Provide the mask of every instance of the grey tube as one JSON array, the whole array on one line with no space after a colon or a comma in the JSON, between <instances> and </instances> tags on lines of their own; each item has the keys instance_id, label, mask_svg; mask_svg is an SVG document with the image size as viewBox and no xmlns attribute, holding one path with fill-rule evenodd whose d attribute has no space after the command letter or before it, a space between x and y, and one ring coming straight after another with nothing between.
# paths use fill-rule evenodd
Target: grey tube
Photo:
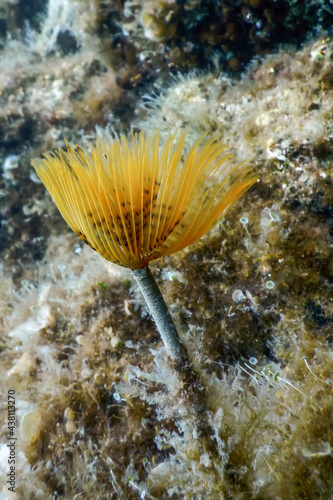
<instances>
[{"instance_id":1,"label":"grey tube","mask_svg":"<svg viewBox=\"0 0 333 500\"><path fill-rule=\"evenodd\" d=\"M174 324L166 304L158 286L148 266L132 271L148 306L150 312L157 326L157 328L170 355L176 362L180 362L184 358L185 350L181 342Z\"/></svg>"},{"instance_id":2,"label":"grey tube","mask_svg":"<svg viewBox=\"0 0 333 500\"><path fill-rule=\"evenodd\" d=\"M209 422L209 416L205 402L206 392L202 384L200 379L193 370L191 361L185 348L182 344L166 304L157 284L148 266L132 271L143 295L160 334L169 354L174 362L174 366L182 382L182 390L183 396L190 404L195 415L199 439L201 439L205 452L209 452L211 456L218 458L218 454L214 432Z\"/></svg>"}]
</instances>

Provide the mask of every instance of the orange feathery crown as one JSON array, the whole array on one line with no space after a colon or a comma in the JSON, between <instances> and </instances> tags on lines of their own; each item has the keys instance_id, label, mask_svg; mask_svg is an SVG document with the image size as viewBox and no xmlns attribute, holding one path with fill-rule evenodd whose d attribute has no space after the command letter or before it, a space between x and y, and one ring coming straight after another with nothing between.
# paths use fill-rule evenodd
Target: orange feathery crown
<instances>
[{"instance_id":1,"label":"orange feathery crown","mask_svg":"<svg viewBox=\"0 0 333 500\"><path fill-rule=\"evenodd\" d=\"M218 223L235 203L256 180L251 166L244 162L238 163L233 155L216 138L204 142L202 137L194 143L183 159L186 132L171 134L161 148L159 132L137 134L133 132L128 140L125 136L108 141L98 138L96 144L90 146L90 151L67 145L67 152L60 150L45 154L45 159L35 159L32 163L38 175L50 193L67 223L82 240L106 259L119 265L134 269L144 267L150 261L175 252L191 244L205 234Z\"/></svg>"}]
</instances>

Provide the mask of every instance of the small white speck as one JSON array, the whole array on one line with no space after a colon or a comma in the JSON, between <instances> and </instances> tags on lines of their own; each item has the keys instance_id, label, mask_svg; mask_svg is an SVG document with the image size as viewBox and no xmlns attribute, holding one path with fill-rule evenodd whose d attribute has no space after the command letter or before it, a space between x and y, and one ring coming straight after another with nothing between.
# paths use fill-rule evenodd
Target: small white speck
<instances>
[{"instance_id":1,"label":"small white speck","mask_svg":"<svg viewBox=\"0 0 333 500\"><path fill-rule=\"evenodd\" d=\"M280 218L279 215L272 211L271 212L270 210L269 215L271 219L271 221L276 222L280 222Z\"/></svg>"},{"instance_id":2,"label":"small white speck","mask_svg":"<svg viewBox=\"0 0 333 500\"><path fill-rule=\"evenodd\" d=\"M270 280L266 282L266 288L270 290L271 290L275 287L275 283L272 281Z\"/></svg>"},{"instance_id":3,"label":"small white speck","mask_svg":"<svg viewBox=\"0 0 333 500\"><path fill-rule=\"evenodd\" d=\"M245 300L245 296L242 291L243 290L237 289L233 292L232 296L232 300L237 303L243 302Z\"/></svg>"},{"instance_id":4,"label":"small white speck","mask_svg":"<svg viewBox=\"0 0 333 500\"><path fill-rule=\"evenodd\" d=\"M17 155L10 155L8 156L7 156L3 164L3 170L6 171L10 170L15 169L18 167L19 163L19 156Z\"/></svg>"},{"instance_id":5,"label":"small white speck","mask_svg":"<svg viewBox=\"0 0 333 500\"><path fill-rule=\"evenodd\" d=\"M246 295L247 297L251 302L255 309L257 308L258 302L257 298L252 295L248 290L245 290Z\"/></svg>"},{"instance_id":6,"label":"small white speck","mask_svg":"<svg viewBox=\"0 0 333 500\"><path fill-rule=\"evenodd\" d=\"M130 301L126 300L124 302L124 310L126 315L129 316L132 314L132 313L129 307L129 302Z\"/></svg>"}]
</instances>

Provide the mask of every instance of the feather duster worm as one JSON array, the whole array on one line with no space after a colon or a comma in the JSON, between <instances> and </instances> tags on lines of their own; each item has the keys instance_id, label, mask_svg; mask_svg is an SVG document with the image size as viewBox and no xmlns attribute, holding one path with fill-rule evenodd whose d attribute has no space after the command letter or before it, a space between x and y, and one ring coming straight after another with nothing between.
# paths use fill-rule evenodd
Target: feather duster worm
<instances>
[{"instance_id":1,"label":"feather duster worm","mask_svg":"<svg viewBox=\"0 0 333 500\"><path fill-rule=\"evenodd\" d=\"M60 150L46 154L44 159L35 159L32 163L38 175L50 193L67 223L82 240L106 259L114 263L132 269L162 338L171 356L180 364L189 367L190 363L186 352L182 345L166 304L148 267L149 262L162 256L171 254L191 244L215 226L241 196L256 180L249 165L237 162L235 157L215 138L205 142L203 136L185 153L184 144L187 132L179 132L169 137L160 149L160 132L150 134L141 131L140 135L133 133L128 141L124 135L109 142L99 138L89 151L67 145L67 152Z\"/></svg>"},{"instance_id":2,"label":"feather duster worm","mask_svg":"<svg viewBox=\"0 0 333 500\"><path fill-rule=\"evenodd\" d=\"M32 162L40 178L50 193L67 223L81 239L106 259L112 262L132 269L166 347L173 360L197 419L198 436L203 440L204 448L214 454L216 445L205 402L205 395L200 379L193 370L189 356L182 344L166 304L148 266L149 262L162 256L171 254L191 244L215 226L249 187L257 181L249 164L239 162L216 138L208 141L201 137L186 153L184 145L187 132L180 132L169 136L163 146L159 146L160 132L150 134L142 132L138 134L132 133L129 141L123 136L108 142L99 138L89 151L67 145L67 152L61 150L46 154L44 159L36 159Z\"/></svg>"},{"instance_id":3,"label":"feather duster worm","mask_svg":"<svg viewBox=\"0 0 333 500\"><path fill-rule=\"evenodd\" d=\"M67 145L67 153L61 150L46 154L44 159L36 159L32 162L40 178L50 193L67 223L80 238L107 260L133 270L146 266L148 262L180 250L194 242L215 226L241 196L256 180L249 165L245 163L237 163L235 157L215 139L204 142L200 137L183 159L186 131L170 135L163 146L159 147L160 137L158 132L151 135L142 131L139 135L133 133L128 141L124 135L110 142L98 138L96 145L90 145L90 152Z\"/></svg>"}]
</instances>

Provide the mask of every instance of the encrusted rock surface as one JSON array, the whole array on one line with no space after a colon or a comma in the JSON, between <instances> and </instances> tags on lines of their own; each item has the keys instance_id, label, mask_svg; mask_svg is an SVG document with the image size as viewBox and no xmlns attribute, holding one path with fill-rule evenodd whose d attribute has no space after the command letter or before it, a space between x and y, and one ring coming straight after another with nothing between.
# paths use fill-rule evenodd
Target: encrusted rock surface
<instances>
[{"instance_id":1,"label":"encrusted rock surface","mask_svg":"<svg viewBox=\"0 0 333 500\"><path fill-rule=\"evenodd\" d=\"M252 63L241 76L202 68L197 54L209 65L207 37L193 43L187 67L195 70L169 79L169 71L184 70L185 45L181 45L177 60L174 45L184 34L174 20L178 11L173 3L97 2L49 2L49 16L26 9L27 23L17 22L22 2L4 1L0 15L0 42L3 70L0 76L1 233L0 326L0 389L1 393L0 482L3 498L10 498L2 473L7 473L7 390L15 390L17 407L17 490L19 498L205 498L329 499L333 486L333 421L332 417L333 269L332 235L333 163L333 42L325 33L300 48L282 47L276 54L268 54ZM239 157L253 163L260 180L238 203L219 226L193 246L151 265L198 371L209 390L208 406L217 442L216 458L203 451L196 437L195 420L182 397L181 385L168 363L161 342L129 271L105 262L71 233L31 168L30 158L64 144L63 138L87 145L95 136L97 126L122 133L130 128L160 128L162 137L177 127L190 127L189 143L202 134L219 135ZM233 2L225 2L237 15L247 7L272 26L265 2ZM217 43L220 27L211 32L210 49ZM330 14L321 2L319 12L323 22ZM191 3L193 16L200 12L201 2ZM241 67L247 60L237 52Z\"/></svg>"}]
</instances>

